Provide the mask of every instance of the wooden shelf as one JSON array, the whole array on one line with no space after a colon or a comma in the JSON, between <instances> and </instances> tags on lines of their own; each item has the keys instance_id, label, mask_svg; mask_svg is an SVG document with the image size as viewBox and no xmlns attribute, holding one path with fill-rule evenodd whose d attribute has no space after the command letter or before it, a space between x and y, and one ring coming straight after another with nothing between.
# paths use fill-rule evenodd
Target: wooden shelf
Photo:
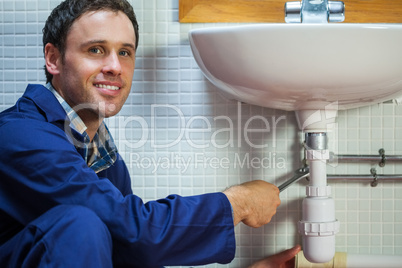
<instances>
[{"instance_id":1,"label":"wooden shelf","mask_svg":"<svg viewBox=\"0 0 402 268\"><path fill-rule=\"evenodd\" d=\"M273 23L279 23L284 22L284 6L287 0L179 0L179 21L183 23L206 23L229 22L236 22ZM346 23L402 23L402 1L398 0L345 0L345 11Z\"/></svg>"}]
</instances>

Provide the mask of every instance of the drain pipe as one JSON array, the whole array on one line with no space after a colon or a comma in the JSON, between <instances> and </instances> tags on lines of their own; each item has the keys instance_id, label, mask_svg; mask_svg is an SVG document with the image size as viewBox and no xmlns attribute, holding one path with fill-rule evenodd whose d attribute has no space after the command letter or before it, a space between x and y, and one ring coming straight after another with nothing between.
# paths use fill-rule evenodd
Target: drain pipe
<instances>
[{"instance_id":1,"label":"drain pipe","mask_svg":"<svg viewBox=\"0 0 402 268\"><path fill-rule=\"evenodd\" d=\"M334 258L335 252L335 234L339 232L340 225L335 216L335 203L331 196L331 187L327 185L327 171L326 166L329 155L327 136L327 132L331 130L335 124L337 113L337 103L325 105L325 109L319 110L300 110L296 111L296 116L300 130L305 134L305 157L309 166L310 178L308 186L306 188L306 197L303 201L302 206L302 217L298 224L298 230L302 237L302 244L304 255L309 262L316 263L324 263L329 261Z\"/></svg>"},{"instance_id":2,"label":"drain pipe","mask_svg":"<svg viewBox=\"0 0 402 268\"><path fill-rule=\"evenodd\" d=\"M392 255L365 255L349 254L345 252L336 252L335 257L331 261L324 263L316 264L318 263L312 263L307 260L303 254L303 250L296 255L294 268L363 268L376 268L380 267L393 268L400 268L402 261L402 256Z\"/></svg>"},{"instance_id":3,"label":"drain pipe","mask_svg":"<svg viewBox=\"0 0 402 268\"><path fill-rule=\"evenodd\" d=\"M339 223L335 217L335 205L334 200L330 197L331 193L331 187L327 185L326 163L329 158L329 151L327 145L327 137L326 133L315 133L307 132L305 135L305 145L306 159L310 168L309 184L306 188L306 193L307 197L303 200L302 209L302 218L299 222L299 232L302 236L302 242L305 258L311 262L316 263L324 263L329 261L334 258L335 252L335 235L339 230Z\"/></svg>"}]
</instances>

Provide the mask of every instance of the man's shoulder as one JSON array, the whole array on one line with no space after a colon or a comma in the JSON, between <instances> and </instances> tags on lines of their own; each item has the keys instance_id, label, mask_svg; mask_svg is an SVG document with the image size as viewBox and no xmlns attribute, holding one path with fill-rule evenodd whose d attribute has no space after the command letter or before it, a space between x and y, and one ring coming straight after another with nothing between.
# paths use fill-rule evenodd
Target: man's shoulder
<instances>
[{"instance_id":1,"label":"man's shoulder","mask_svg":"<svg viewBox=\"0 0 402 268\"><path fill-rule=\"evenodd\" d=\"M62 109L56 98L53 95L47 88L41 85L34 85L30 84L26 89L25 93L19 98L15 105L7 109L0 113L0 137L6 139L12 139L21 138L28 140L32 137L40 139L50 136L65 135L55 122L50 120L55 118L54 114L57 114L57 111L53 112L51 110ZM57 116L63 118L61 114Z\"/></svg>"},{"instance_id":2,"label":"man's shoulder","mask_svg":"<svg viewBox=\"0 0 402 268\"><path fill-rule=\"evenodd\" d=\"M20 120L33 120L45 122L49 122L54 121L61 120L65 118L65 113L55 97L44 85L29 84L26 89L24 94L18 99L15 105L7 109L0 113L0 126L11 121Z\"/></svg>"}]
</instances>

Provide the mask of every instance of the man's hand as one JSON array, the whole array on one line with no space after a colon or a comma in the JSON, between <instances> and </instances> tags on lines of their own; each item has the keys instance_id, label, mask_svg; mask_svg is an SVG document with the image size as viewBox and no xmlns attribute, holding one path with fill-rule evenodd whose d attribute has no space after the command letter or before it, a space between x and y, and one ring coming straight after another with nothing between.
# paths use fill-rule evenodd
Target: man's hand
<instances>
[{"instance_id":1,"label":"man's hand","mask_svg":"<svg viewBox=\"0 0 402 268\"><path fill-rule=\"evenodd\" d=\"M297 246L296 246L292 248L276 254L263 259L259 261L248 267L249 268L293 268L295 265L295 260L294 258L297 253L300 252L301 248L298 244Z\"/></svg>"},{"instance_id":2,"label":"man's hand","mask_svg":"<svg viewBox=\"0 0 402 268\"><path fill-rule=\"evenodd\" d=\"M260 180L247 182L240 185L232 186L223 192L227 197L232 205L234 218L234 225L237 225L240 221L251 227L259 227L268 223L276 212L277 207L280 205L279 193L279 189L275 186L267 182Z\"/></svg>"}]
</instances>

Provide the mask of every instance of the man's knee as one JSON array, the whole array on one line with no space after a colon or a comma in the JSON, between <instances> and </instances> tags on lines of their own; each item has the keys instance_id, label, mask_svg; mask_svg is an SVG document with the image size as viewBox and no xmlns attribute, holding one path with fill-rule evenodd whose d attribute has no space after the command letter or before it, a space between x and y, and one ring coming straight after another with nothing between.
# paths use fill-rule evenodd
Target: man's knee
<instances>
[{"instance_id":1,"label":"man's knee","mask_svg":"<svg viewBox=\"0 0 402 268\"><path fill-rule=\"evenodd\" d=\"M88 208L83 206L73 205L60 205L60 206L53 208L60 217L56 224L65 231L69 231L75 235L80 234L78 235L82 237L87 239L94 238L103 240L103 243L108 242L106 241L111 239L109 231L105 224L98 216L95 212Z\"/></svg>"},{"instance_id":2,"label":"man's knee","mask_svg":"<svg viewBox=\"0 0 402 268\"><path fill-rule=\"evenodd\" d=\"M53 233L53 237L47 241L48 245L54 242L53 249L49 252L53 257L53 263L55 256L76 256L77 260L72 260L69 267L86 267L93 265L93 267L111 267L112 253L112 240L111 235L106 225L97 215L94 211L82 206L63 206L57 209L61 211L63 215L51 233ZM80 265L76 265L75 261L79 261ZM59 239L54 239L55 233ZM63 263L68 262L71 260L64 260ZM55 244L60 244L63 246L59 247ZM68 254L64 251L71 250Z\"/></svg>"}]
</instances>

